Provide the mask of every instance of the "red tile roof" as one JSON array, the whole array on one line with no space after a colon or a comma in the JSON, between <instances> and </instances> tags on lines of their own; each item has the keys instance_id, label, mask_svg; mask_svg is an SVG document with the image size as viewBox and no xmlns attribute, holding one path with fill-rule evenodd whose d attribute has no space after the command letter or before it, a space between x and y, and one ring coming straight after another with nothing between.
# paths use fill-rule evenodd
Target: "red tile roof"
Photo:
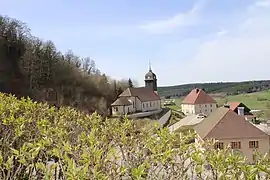
<instances>
[{"instance_id":1,"label":"red tile roof","mask_svg":"<svg viewBox=\"0 0 270 180\"><path fill-rule=\"evenodd\" d=\"M124 92L119 95L119 97L138 97L142 102L153 101L160 100L160 98L151 88L143 87L139 87L137 88L129 88L124 91Z\"/></svg>"},{"instance_id":2,"label":"red tile roof","mask_svg":"<svg viewBox=\"0 0 270 180\"><path fill-rule=\"evenodd\" d=\"M228 102L229 108L230 109L233 111L234 111L239 107L244 107L245 111L245 115L252 115L254 114L250 113L251 109L246 106L246 105L241 102Z\"/></svg>"},{"instance_id":3,"label":"red tile roof","mask_svg":"<svg viewBox=\"0 0 270 180\"><path fill-rule=\"evenodd\" d=\"M204 90L200 89L196 89L198 88L194 89L185 97L185 98L182 102L182 104L205 104L216 103L216 102L211 96L206 93L205 92Z\"/></svg>"},{"instance_id":4,"label":"red tile roof","mask_svg":"<svg viewBox=\"0 0 270 180\"><path fill-rule=\"evenodd\" d=\"M237 107L242 103L240 102L228 102L229 108L233 111L235 111Z\"/></svg>"}]
</instances>

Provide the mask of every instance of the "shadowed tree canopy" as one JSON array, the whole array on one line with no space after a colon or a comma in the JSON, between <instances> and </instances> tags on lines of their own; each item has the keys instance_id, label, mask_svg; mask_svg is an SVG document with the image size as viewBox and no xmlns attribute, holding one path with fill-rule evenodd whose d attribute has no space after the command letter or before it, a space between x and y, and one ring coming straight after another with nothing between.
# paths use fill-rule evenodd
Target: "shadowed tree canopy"
<instances>
[{"instance_id":1,"label":"shadowed tree canopy","mask_svg":"<svg viewBox=\"0 0 270 180\"><path fill-rule=\"evenodd\" d=\"M130 88L134 87L133 84L132 80L129 78L128 80L128 84Z\"/></svg>"},{"instance_id":2,"label":"shadowed tree canopy","mask_svg":"<svg viewBox=\"0 0 270 180\"><path fill-rule=\"evenodd\" d=\"M70 50L65 53L59 52L52 41L43 41L36 37L30 34L30 29L23 23L17 20L6 17L0 15L0 91L14 94L19 97L24 96L29 96L36 101L45 102L57 106L72 106L84 111L89 112L97 111L99 114L107 115L109 106L121 91L128 87L128 81L115 81L104 74L97 68L94 60L89 57L80 57L76 55Z\"/></svg>"}]
</instances>

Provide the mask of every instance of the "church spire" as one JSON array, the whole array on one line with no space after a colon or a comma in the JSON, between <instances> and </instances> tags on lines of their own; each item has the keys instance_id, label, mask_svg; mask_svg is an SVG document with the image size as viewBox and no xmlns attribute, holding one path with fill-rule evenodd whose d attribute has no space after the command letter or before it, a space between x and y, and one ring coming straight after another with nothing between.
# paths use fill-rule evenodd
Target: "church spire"
<instances>
[{"instance_id":1,"label":"church spire","mask_svg":"<svg viewBox=\"0 0 270 180\"><path fill-rule=\"evenodd\" d=\"M151 60L149 60L149 71L152 71L151 66Z\"/></svg>"}]
</instances>

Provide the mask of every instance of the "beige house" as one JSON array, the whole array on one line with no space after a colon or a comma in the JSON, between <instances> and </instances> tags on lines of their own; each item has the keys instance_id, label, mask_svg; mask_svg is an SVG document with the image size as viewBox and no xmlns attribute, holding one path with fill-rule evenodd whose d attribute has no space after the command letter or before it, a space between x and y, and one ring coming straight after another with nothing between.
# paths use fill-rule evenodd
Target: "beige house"
<instances>
[{"instance_id":1,"label":"beige house","mask_svg":"<svg viewBox=\"0 0 270 180\"><path fill-rule=\"evenodd\" d=\"M198 88L194 89L185 97L186 98L182 101L181 106L182 111L185 115L196 114L202 114L208 115L214 111L218 106L216 101L202 89L196 89Z\"/></svg>"},{"instance_id":2,"label":"beige house","mask_svg":"<svg viewBox=\"0 0 270 180\"><path fill-rule=\"evenodd\" d=\"M197 137L195 141L197 144L207 139L215 139L219 141L215 144L215 148L223 149L225 147L229 145L232 149L236 150L248 158L248 162L253 163L255 159L253 153L256 148L259 152L263 154L269 152L270 148L270 140L269 135L247 121L246 121L244 117L237 114L228 108L221 107L211 114L200 123L195 126L194 129L197 133Z\"/></svg>"},{"instance_id":3,"label":"beige house","mask_svg":"<svg viewBox=\"0 0 270 180\"><path fill-rule=\"evenodd\" d=\"M140 87L138 88L129 88L119 95L119 98L111 105L112 107L112 114L115 115L119 115L130 114L140 112L145 112L159 110L161 109L161 100L157 93L152 90L151 88L145 87Z\"/></svg>"}]
</instances>

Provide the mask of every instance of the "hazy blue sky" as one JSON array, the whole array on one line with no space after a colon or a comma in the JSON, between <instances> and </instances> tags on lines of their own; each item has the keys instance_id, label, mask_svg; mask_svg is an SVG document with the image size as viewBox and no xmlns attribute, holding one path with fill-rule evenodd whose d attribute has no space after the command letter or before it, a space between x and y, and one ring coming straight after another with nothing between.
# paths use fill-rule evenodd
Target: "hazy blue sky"
<instances>
[{"instance_id":1,"label":"hazy blue sky","mask_svg":"<svg viewBox=\"0 0 270 180\"><path fill-rule=\"evenodd\" d=\"M270 79L270 0L137 0L52 0L0 0L0 13L26 22L32 30L32 34L46 40L52 40L60 51L66 51L71 48L75 54L82 56L89 56L95 60L99 69L112 77L120 79L130 77L143 84L144 75L148 70L148 61L151 60L153 69L157 75L159 85L170 85L194 82L225 81L233 81L257 79Z\"/></svg>"}]
</instances>

